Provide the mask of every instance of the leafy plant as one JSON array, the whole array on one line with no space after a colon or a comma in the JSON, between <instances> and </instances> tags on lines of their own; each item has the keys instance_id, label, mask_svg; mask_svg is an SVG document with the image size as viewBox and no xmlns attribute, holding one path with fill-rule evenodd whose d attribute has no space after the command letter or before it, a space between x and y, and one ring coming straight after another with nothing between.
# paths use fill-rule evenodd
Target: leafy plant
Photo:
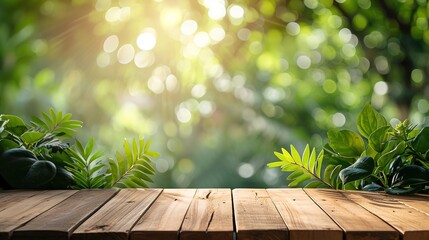
<instances>
[{"instance_id":1,"label":"leafy plant","mask_svg":"<svg viewBox=\"0 0 429 240\"><path fill-rule=\"evenodd\" d=\"M316 150L313 148L310 153L309 145L306 146L301 156L294 146L290 145L290 152L282 148L282 153L276 152L274 153L280 161L269 163L267 167L279 167L286 172L291 172L287 179L291 181L288 185L290 187L296 187L305 183L305 187L317 187L322 186L331 188L335 188L338 184L337 178L339 169L340 166L331 165L327 167L323 168L323 157L324 153L323 149L317 156Z\"/></svg>"},{"instance_id":2,"label":"leafy plant","mask_svg":"<svg viewBox=\"0 0 429 240\"><path fill-rule=\"evenodd\" d=\"M151 165L151 158L158 156L158 153L149 150L150 145L150 141L145 142L143 138L138 141L134 139L131 145L126 139L124 142L124 154L116 151L115 159L109 159L108 177L108 181L111 186L122 188L127 187L135 188L140 187L148 187L147 182L153 182L149 175L153 175L155 171Z\"/></svg>"},{"instance_id":3,"label":"leafy plant","mask_svg":"<svg viewBox=\"0 0 429 240\"><path fill-rule=\"evenodd\" d=\"M74 188L148 187L147 182L153 182L151 176L156 172L151 165L152 158L158 156L158 153L149 150L150 142L142 139L138 141L134 140L132 146L125 139L124 146L124 156L117 152L115 158L109 158L100 151L94 150L94 142L92 138L84 147L79 141L74 139L75 132L83 126L81 121L71 119L73 115L56 112L51 108L48 113L43 113L41 118L33 117L29 126L20 118L13 115L0 115L0 188L53 188L57 189ZM70 144L76 142L74 146Z\"/></svg>"},{"instance_id":4,"label":"leafy plant","mask_svg":"<svg viewBox=\"0 0 429 240\"><path fill-rule=\"evenodd\" d=\"M349 130L329 130L327 134L329 142L324 148L318 158L310 157L313 153L309 154L309 146L305 148L301 158L295 148L291 145L291 154L282 149L282 154L275 152L275 155L282 161L269 163L267 167L280 167L283 171L292 172L287 179L293 181L288 185L292 187L300 185L307 187L325 187L337 189L349 189L375 191L383 190L391 194L407 194L424 191L429 183L429 127L425 127L420 130L406 120L393 127L389 124L387 120L370 105L366 104L359 115L357 126L359 133ZM314 170L315 166L321 169Z\"/></svg>"}]
</instances>

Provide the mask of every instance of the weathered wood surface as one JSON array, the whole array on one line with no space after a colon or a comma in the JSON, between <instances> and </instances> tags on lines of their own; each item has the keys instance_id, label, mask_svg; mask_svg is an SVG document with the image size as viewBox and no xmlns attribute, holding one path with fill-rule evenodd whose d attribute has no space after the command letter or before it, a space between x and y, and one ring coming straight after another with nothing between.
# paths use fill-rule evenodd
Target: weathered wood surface
<instances>
[{"instance_id":1,"label":"weathered wood surface","mask_svg":"<svg viewBox=\"0 0 429 240\"><path fill-rule=\"evenodd\" d=\"M322 189L237 189L233 190L227 189L125 189L123 190L79 190L31 191L0 191L0 240L15 239L126 239L139 240L151 239L156 240L221 239L308 240L394 240L429 240L429 196L419 195L400 197L383 194L353 191L338 191Z\"/></svg>"}]
</instances>

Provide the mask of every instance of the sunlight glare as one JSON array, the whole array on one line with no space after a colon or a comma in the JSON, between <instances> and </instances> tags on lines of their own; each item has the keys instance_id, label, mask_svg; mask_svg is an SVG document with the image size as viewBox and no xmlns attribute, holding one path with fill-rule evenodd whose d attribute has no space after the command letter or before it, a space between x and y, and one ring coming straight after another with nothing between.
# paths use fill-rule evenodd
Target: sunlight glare
<instances>
[{"instance_id":1,"label":"sunlight glare","mask_svg":"<svg viewBox=\"0 0 429 240\"><path fill-rule=\"evenodd\" d=\"M192 116L191 112L186 108L182 107L180 107L176 114L177 118L180 122L185 123L189 122L191 120Z\"/></svg>"},{"instance_id":2,"label":"sunlight glare","mask_svg":"<svg viewBox=\"0 0 429 240\"><path fill-rule=\"evenodd\" d=\"M199 98L203 97L206 93L207 89L203 84L198 84L196 85L192 88L191 93L194 98Z\"/></svg>"},{"instance_id":3,"label":"sunlight glare","mask_svg":"<svg viewBox=\"0 0 429 240\"><path fill-rule=\"evenodd\" d=\"M153 76L151 77L150 77L147 84L149 89L154 93L157 94L161 94L164 90L164 84L160 77L158 76Z\"/></svg>"},{"instance_id":4,"label":"sunlight glare","mask_svg":"<svg viewBox=\"0 0 429 240\"><path fill-rule=\"evenodd\" d=\"M104 40L103 48L106 53L111 53L115 51L118 48L119 44L119 39L117 35L109 35L111 36L107 37L105 41Z\"/></svg>"},{"instance_id":5,"label":"sunlight glare","mask_svg":"<svg viewBox=\"0 0 429 240\"><path fill-rule=\"evenodd\" d=\"M229 9L229 15L233 18L238 19L242 19L244 16L244 10L241 6L237 5L231 5L231 7Z\"/></svg>"},{"instance_id":6,"label":"sunlight glare","mask_svg":"<svg viewBox=\"0 0 429 240\"><path fill-rule=\"evenodd\" d=\"M209 18L210 18L213 20L220 20L224 18L226 14L225 3L225 1L223 0L205 0L203 4L209 10L208 13Z\"/></svg>"},{"instance_id":7,"label":"sunlight glare","mask_svg":"<svg viewBox=\"0 0 429 240\"><path fill-rule=\"evenodd\" d=\"M194 34L197 30L198 29L198 25L197 22L191 19L190 19L183 22L180 29L181 29L182 34L186 35L190 35Z\"/></svg>"},{"instance_id":8,"label":"sunlight glare","mask_svg":"<svg viewBox=\"0 0 429 240\"><path fill-rule=\"evenodd\" d=\"M148 51L154 48L157 42L157 40L155 34L155 30L151 29L146 29L145 31L138 36L137 41L136 40L137 45L141 50Z\"/></svg>"},{"instance_id":9,"label":"sunlight glare","mask_svg":"<svg viewBox=\"0 0 429 240\"><path fill-rule=\"evenodd\" d=\"M225 37L226 34L223 28L219 27L214 27L216 28L211 29L209 33L210 37L213 41L218 42L222 41Z\"/></svg>"},{"instance_id":10,"label":"sunlight glare","mask_svg":"<svg viewBox=\"0 0 429 240\"><path fill-rule=\"evenodd\" d=\"M210 39L209 35L205 32L198 32L195 36L193 40L196 46L199 46L197 47L201 48L205 47L210 44Z\"/></svg>"},{"instance_id":11,"label":"sunlight glare","mask_svg":"<svg viewBox=\"0 0 429 240\"><path fill-rule=\"evenodd\" d=\"M141 68L150 67L155 61L155 57L153 53L151 52L139 51L141 52L136 53L134 60L135 65L139 68Z\"/></svg>"},{"instance_id":12,"label":"sunlight glare","mask_svg":"<svg viewBox=\"0 0 429 240\"><path fill-rule=\"evenodd\" d=\"M168 27L175 26L181 21L182 17L182 12L178 9L166 9L162 10L160 18L161 18L161 22L163 26Z\"/></svg>"},{"instance_id":13,"label":"sunlight glare","mask_svg":"<svg viewBox=\"0 0 429 240\"><path fill-rule=\"evenodd\" d=\"M111 61L110 55L104 52L100 53L97 57L97 61L96 59L97 64L100 68L107 67L110 63L110 59Z\"/></svg>"},{"instance_id":14,"label":"sunlight glare","mask_svg":"<svg viewBox=\"0 0 429 240\"><path fill-rule=\"evenodd\" d=\"M122 64L127 64L133 60L134 58L135 52L134 47L130 44L124 44L118 51L117 56L118 62L120 62Z\"/></svg>"}]
</instances>

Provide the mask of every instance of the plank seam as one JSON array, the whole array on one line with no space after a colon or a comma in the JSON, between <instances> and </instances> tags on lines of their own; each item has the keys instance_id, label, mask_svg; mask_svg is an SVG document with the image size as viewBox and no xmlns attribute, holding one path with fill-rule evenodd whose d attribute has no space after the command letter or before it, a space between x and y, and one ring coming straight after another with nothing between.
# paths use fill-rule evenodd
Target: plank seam
<instances>
[{"instance_id":1,"label":"plank seam","mask_svg":"<svg viewBox=\"0 0 429 240\"><path fill-rule=\"evenodd\" d=\"M89 214L86 217L82 218L80 222L77 222L75 226L71 228L68 234L68 236L70 239L72 235L75 230L83 223L99 210L108 202L115 196L119 193L119 190L117 190L101 204L96 208ZM80 191L82 191L81 189Z\"/></svg>"},{"instance_id":2,"label":"plank seam","mask_svg":"<svg viewBox=\"0 0 429 240\"><path fill-rule=\"evenodd\" d=\"M356 201L355 201L349 197L343 192L341 192L341 196L342 195L346 198L352 201L366 210L379 219L384 222L391 227L400 234L399 235L399 236L401 240L404 238L405 231L403 235L400 230L401 229L399 229L393 225L386 221L382 218L368 209L367 208ZM402 204L404 205L406 205L394 199L390 199L392 200ZM363 198L367 198L363 196Z\"/></svg>"},{"instance_id":3,"label":"plank seam","mask_svg":"<svg viewBox=\"0 0 429 240\"><path fill-rule=\"evenodd\" d=\"M342 235L344 240L346 240L346 233L344 228L323 208L319 205L311 195L304 189L303 188L304 193L321 209L337 226L342 230Z\"/></svg>"},{"instance_id":4,"label":"plank seam","mask_svg":"<svg viewBox=\"0 0 429 240\"><path fill-rule=\"evenodd\" d=\"M132 229L133 229L140 220L152 206L154 203L159 197L164 190L165 189L161 188L157 195L154 199L146 208L136 220L131 226L129 229L129 231L127 233L127 239L130 239ZM152 189L155 190L157 189Z\"/></svg>"},{"instance_id":5,"label":"plank seam","mask_svg":"<svg viewBox=\"0 0 429 240\"><path fill-rule=\"evenodd\" d=\"M50 210L61 203L77 193L80 191L76 191L76 192L72 194L56 204L52 206L44 211L41 212L37 215L25 222L19 225L12 229L9 233L9 239L14 236L13 235L14 231L24 226L31 221L37 217ZM69 191L67 190L63 190L62 192L50 197L52 197L57 196L63 193L65 192L63 191ZM41 193L44 193L50 190L43 190L45 191L41 191ZM33 196L35 196L34 194Z\"/></svg>"},{"instance_id":6,"label":"plank seam","mask_svg":"<svg viewBox=\"0 0 429 240\"><path fill-rule=\"evenodd\" d=\"M182 231L183 224L185 220L191 205L192 205L192 203L197 193L198 189L195 189L194 193L192 197L192 200L190 201L186 211L180 225L180 227L178 231L178 234L177 239L180 240Z\"/></svg>"}]
</instances>

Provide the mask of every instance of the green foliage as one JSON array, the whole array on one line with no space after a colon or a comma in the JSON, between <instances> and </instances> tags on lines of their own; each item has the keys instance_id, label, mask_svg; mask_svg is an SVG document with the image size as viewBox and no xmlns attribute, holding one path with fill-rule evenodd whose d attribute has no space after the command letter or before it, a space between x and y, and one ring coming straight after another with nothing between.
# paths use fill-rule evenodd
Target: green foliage
<instances>
[{"instance_id":1,"label":"green foliage","mask_svg":"<svg viewBox=\"0 0 429 240\"><path fill-rule=\"evenodd\" d=\"M52 162L44 160L38 160L34 153L28 150L19 148L12 148L2 153L0 160L0 174L11 187L16 188L42 188L51 181L53 180L56 174L56 166Z\"/></svg>"},{"instance_id":2,"label":"green foliage","mask_svg":"<svg viewBox=\"0 0 429 240\"><path fill-rule=\"evenodd\" d=\"M84 146L76 139L76 145L70 147L69 141L73 139L76 132L82 125L81 121L71 119L72 115L68 114L63 115L61 111L57 113L51 108L48 113L42 113L42 118L33 117L30 127L21 118L11 115L0 115L0 188L39 188L54 189L75 188L148 187L147 182L153 182L149 175L153 175L155 171L151 165L151 158L156 157L158 154L149 150L150 142L142 139L137 143L134 139L132 147L126 140L124 145L125 155L116 154L116 159L109 159L100 151L94 150L94 140L92 139Z\"/></svg>"},{"instance_id":3,"label":"green foliage","mask_svg":"<svg viewBox=\"0 0 429 240\"><path fill-rule=\"evenodd\" d=\"M153 182L149 175L154 175L155 171L151 165L152 160L151 159L158 156L158 153L149 150L150 145L150 141L145 141L144 139L134 140L131 143L124 139L124 153L116 152L115 159L109 159L109 167L107 172L109 173L108 182L113 187L124 188L128 187L129 188L148 187L147 182Z\"/></svg>"},{"instance_id":4,"label":"green foliage","mask_svg":"<svg viewBox=\"0 0 429 240\"><path fill-rule=\"evenodd\" d=\"M326 152L322 157L315 159L311 166L321 166L326 165L322 181L320 173L308 170L308 166L295 154L290 154L283 149L283 154L274 153L281 161L268 164L269 167L281 167L283 171L292 171L288 179L293 181L289 186L294 187L306 180L312 179L324 183L325 187L374 191L384 190L390 194L407 194L424 191L429 184L429 127L418 130L406 120L395 127L390 126L385 118L368 103L360 113L358 119L358 128L361 135L349 130L329 130L328 135L329 143L325 148ZM330 184L329 179L324 180L327 176L336 179L338 175L342 183ZM302 157L308 160L308 145ZM315 188L322 184L308 185ZM295 148L291 147L291 153L296 152ZM337 165L332 163L342 163Z\"/></svg>"},{"instance_id":5,"label":"green foliage","mask_svg":"<svg viewBox=\"0 0 429 240\"><path fill-rule=\"evenodd\" d=\"M103 151L94 151L94 141L92 137L84 148L81 143L77 140L75 146L69 149L70 158L65 161L66 165L65 169L69 171L72 175L75 182L75 187L80 188L102 188L107 187L106 184L104 172L105 165L103 161Z\"/></svg>"},{"instance_id":6,"label":"green foliage","mask_svg":"<svg viewBox=\"0 0 429 240\"><path fill-rule=\"evenodd\" d=\"M305 187L325 187L336 188L338 181L339 166L329 165L327 167L323 167L323 159L324 153L323 149L317 156L316 150L313 148L310 153L309 145L306 146L301 156L294 146L290 145L290 153L286 150L282 148L282 153L273 152L280 161L270 163L266 166L273 168L280 167L282 171L291 172L287 179L291 181L288 185L290 187L304 186Z\"/></svg>"}]
</instances>

